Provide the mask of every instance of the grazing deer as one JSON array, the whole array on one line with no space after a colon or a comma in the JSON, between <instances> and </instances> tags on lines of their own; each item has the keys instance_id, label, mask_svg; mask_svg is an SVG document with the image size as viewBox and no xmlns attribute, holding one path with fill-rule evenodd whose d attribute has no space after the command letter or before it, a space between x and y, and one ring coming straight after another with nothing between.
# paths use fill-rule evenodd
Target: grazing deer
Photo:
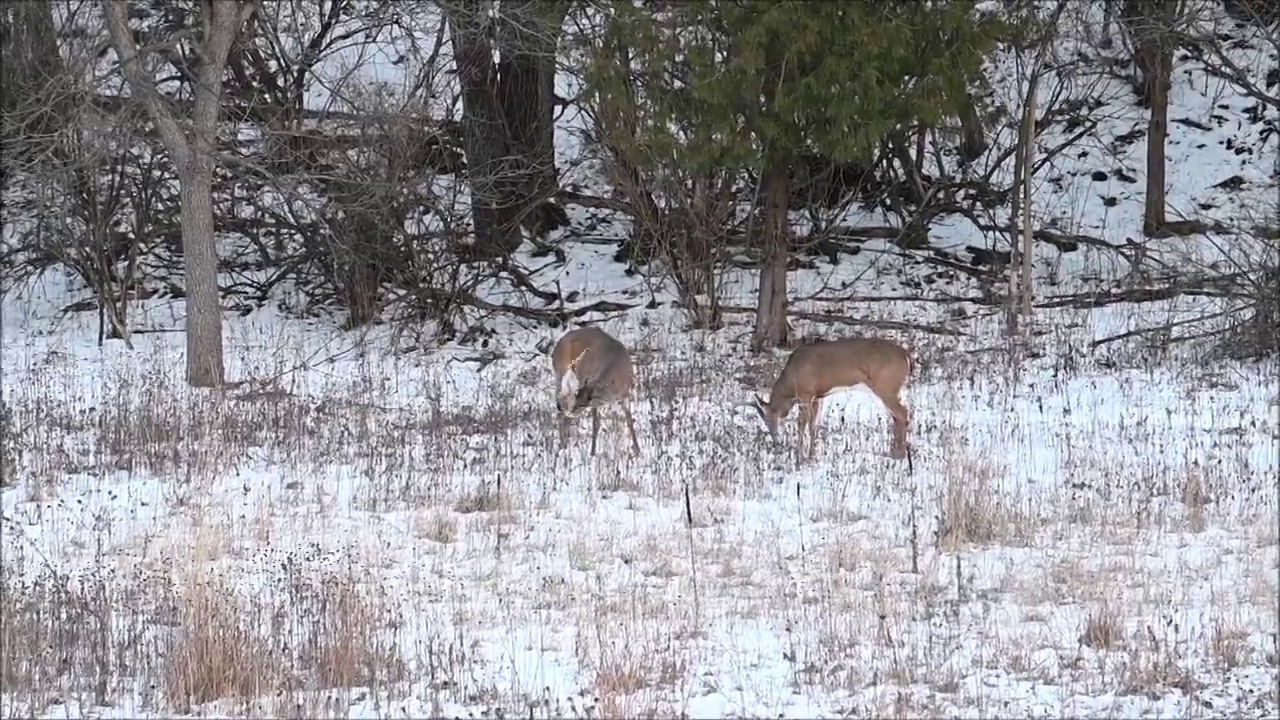
<instances>
[{"instance_id":1,"label":"grazing deer","mask_svg":"<svg viewBox=\"0 0 1280 720\"><path fill-rule=\"evenodd\" d=\"M805 434L808 435L809 457L813 456L818 420L823 399L834 391L864 385L874 393L892 415L893 437L889 455L895 459L910 458L906 439L909 415L898 396L908 379L913 365L909 353L899 345L887 340L870 337L818 342L801 346L794 350L772 388L768 402L758 396L753 396L754 404L775 442L779 422L787 416L795 405L800 404L800 413L797 421L800 450L804 451Z\"/></svg>"},{"instance_id":2,"label":"grazing deer","mask_svg":"<svg viewBox=\"0 0 1280 720\"><path fill-rule=\"evenodd\" d=\"M594 457L599 426L599 409L601 405L616 404L620 406L630 435L633 454L640 453L630 406L634 379L633 364L628 350L622 343L598 328L587 326L570 331L558 341L552 352L552 361L558 386L557 408L560 413L560 447L566 445L570 419L587 408L591 411L592 427L590 452Z\"/></svg>"}]
</instances>

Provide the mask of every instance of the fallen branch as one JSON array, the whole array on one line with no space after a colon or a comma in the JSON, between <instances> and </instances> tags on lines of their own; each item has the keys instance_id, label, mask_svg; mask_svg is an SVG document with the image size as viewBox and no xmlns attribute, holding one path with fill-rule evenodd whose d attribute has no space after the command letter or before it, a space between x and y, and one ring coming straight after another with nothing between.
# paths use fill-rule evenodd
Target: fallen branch
<instances>
[{"instance_id":1,"label":"fallen branch","mask_svg":"<svg viewBox=\"0 0 1280 720\"><path fill-rule=\"evenodd\" d=\"M634 217L634 210L630 203L612 198L589 195L574 191L561 189L555 195L555 199L566 205L576 205L584 208L609 210L622 213Z\"/></svg>"},{"instance_id":2,"label":"fallen branch","mask_svg":"<svg viewBox=\"0 0 1280 720\"><path fill-rule=\"evenodd\" d=\"M1203 297L1240 297L1239 293L1203 288L1170 287L1166 288L1140 288L1109 292L1052 296L1044 302L1038 303L1035 307L1044 309L1063 308L1087 309L1122 303L1151 302L1172 299L1183 295Z\"/></svg>"},{"instance_id":3,"label":"fallen branch","mask_svg":"<svg viewBox=\"0 0 1280 720\"><path fill-rule=\"evenodd\" d=\"M558 309L544 310L504 304L496 304L472 295L464 299L464 304L495 313L504 313L554 326L564 324L571 319L575 319L594 312L624 312L636 306L603 300L573 309Z\"/></svg>"},{"instance_id":4,"label":"fallen branch","mask_svg":"<svg viewBox=\"0 0 1280 720\"><path fill-rule=\"evenodd\" d=\"M1236 310L1228 309L1204 316L1175 321L1156 326L1140 328L1123 332L1096 340L1091 343L1091 348L1096 348L1100 346L1122 340L1149 334L1169 331L1175 328L1207 321L1233 314Z\"/></svg>"},{"instance_id":5,"label":"fallen branch","mask_svg":"<svg viewBox=\"0 0 1280 720\"><path fill-rule=\"evenodd\" d=\"M861 319L832 314L808 312L793 312L788 313L790 317L797 318L813 322L822 322L852 326L891 330L905 330L921 332L929 334L954 337L969 337L968 333L954 329L929 326L901 321ZM745 314L755 313L757 309L738 306L722 306L723 312Z\"/></svg>"},{"instance_id":6,"label":"fallen branch","mask_svg":"<svg viewBox=\"0 0 1280 720\"><path fill-rule=\"evenodd\" d=\"M967 302L982 305L989 305L996 304L989 298L974 296L952 296L948 295L934 296L900 295L855 295L844 296L814 296L799 298L804 301L829 302L920 302L941 303L945 304Z\"/></svg>"}]
</instances>

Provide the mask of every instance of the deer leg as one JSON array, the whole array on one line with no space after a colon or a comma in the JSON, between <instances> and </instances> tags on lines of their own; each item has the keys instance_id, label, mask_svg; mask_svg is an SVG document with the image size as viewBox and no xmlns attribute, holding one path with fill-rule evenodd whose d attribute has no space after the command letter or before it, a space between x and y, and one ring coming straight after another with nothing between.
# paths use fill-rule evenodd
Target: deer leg
<instances>
[{"instance_id":1,"label":"deer leg","mask_svg":"<svg viewBox=\"0 0 1280 720\"><path fill-rule=\"evenodd\" d=\"M639 455L640 449L636 435L633 417L629 402L623 402L621 405L622 411L630 436L632 445L633 455Z\"/></svg>"},{"instance_id":2,"label":"deer leg","mask_svg":"<svg viewBox=\"0 0 1280 720\"><path fill-rule=\"evenodd\" d=\"M595 457L596 451L596 443L600 424L598 408L594 407L591 410L592 432L591 437L590 454Z\"/></svg>"},{"instance_id":3,"label":"deer leg","mask_svg":"<svg viewBox=\"0 0 1280 720\"><path fill-rule=\"evenodd\" d=\"M806 448L806 441L811 438L811 430L813 419L813 408L811 402L800 402L799 412L797 420L797 439L798 451L801 459L805 459L811 455L811 448Z\"/></svg>"},{"instance_id":4,"label":"deer leg","mask_svg":"<svg viewBox=\"0 0 1280 720\"><path fill-rule=\"evenodd\" d=\"M823 398L814 398L810 421L810 458L816 457L816 439L822 408Z\"/></svg>"},{"instance_id":5,"label":"deer leg","mask_svg":"<svg viewBox=\"0 0 1280 720\"><path fill-rule=\"evenodd\" d=\"M567 446L571 420L566 413L560 411L558 426L559 430L558 434L559 438L559 450L564 450Z\"/></svg>"},{"instance_id":6,"label":"deer leg","mask_svg":"<svg viewBox=\"0 0 1280 720\"><path fill-rule=\"evenodd\" d=\"M909 420L909 413L907 409L895 395L881 397L882 401L892 415L892 442L890 450L890 456L895 459L904 459L907 454L907 432Z\"/></svg>"}]
</instances>

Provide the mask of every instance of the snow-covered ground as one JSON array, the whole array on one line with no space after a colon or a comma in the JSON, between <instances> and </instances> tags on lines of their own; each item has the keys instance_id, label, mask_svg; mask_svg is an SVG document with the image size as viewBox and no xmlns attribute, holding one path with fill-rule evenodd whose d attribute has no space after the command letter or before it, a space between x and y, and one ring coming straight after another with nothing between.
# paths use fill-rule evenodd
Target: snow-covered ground
<instances>
[{"instance_id":1,"label":"snow-covered ground","mask_svg":"<svg viewBox=\"0 0 1280 720\"><path fill-rule=\"evenodd\" d=\"M815 464L795 462L792 425L775 447L745 400L766 389L784 358L747 359L743 314L719 332L689 331L667 292L649 309L649 285L611 261L612 246L570 244L568 263L537 272L538 281L639 307L599 322L635 351L641 456L629 457L617 417L607 413L597 458L581 442L557 452L549 345L561 331L511 326L489 347L391 353L388 328L342 334L334 321L285 319L269 309L226 319L228 376L245 384L217 393L184 387L181 334L157 331L97 348L95 318L57 312L82 292L52 275L4 299L2 356L6 454L17 462L0 497L3 525L2 717L272 716L789 717L1273 717L1280 713L1280 545L1275 364L1179 363L1157 354L1140 364L1124 342L1089 351L1091 340L1206 308L1189 299L1087 310L1044 310L1036 319L1047 353L1012 372L999 350L998 317L979 305L830 298L901 295L899 260L868 251L791 275L796 310L945 326L955 335L794 322L803 334L877 333L905 342L921 360L904 399L913 412L914 472L887 457L889 421L873 396L860 389L827 402ZM1227 117L1210 131L1174 122L1169 149L1171 205L1216 202L1223 219L1238 219L1275 185L1223 144L1256 140L1260 128L1235 119L1251 101L1186 74L1175 84L1173 117ZM1091 172L1121 168L1141 181L1141 142L1098 159L1064 155L1037 196L1037 209L1116 243L1138 235L1141 195L1099 187ZM1092 275L1110 283L1129 269L1108 250L1037 257L1038 282ZM1143 112L1115 99L1096 133L1102 145L1142 124ZM180 328L181 302L140 305L136 329ZM935 229L935 245L989 244L977 232L957 224ZM750 305L755 279L745 272L725 278L729 305ZM1236 173L1255 186L1228 197L1210 186ZM1170 259L1188 251L1188 241L1167 241Z\"/></svg>"}]
</instances>

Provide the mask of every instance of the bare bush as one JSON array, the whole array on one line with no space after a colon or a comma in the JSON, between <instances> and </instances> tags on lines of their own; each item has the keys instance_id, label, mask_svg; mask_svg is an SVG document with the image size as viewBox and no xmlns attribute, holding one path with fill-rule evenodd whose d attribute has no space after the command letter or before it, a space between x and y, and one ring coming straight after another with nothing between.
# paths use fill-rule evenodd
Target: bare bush
<instances>
[{"instance_id":1,"label":"bare bush","mask_svg":"<svg viewBox=\"0 0 1280 720\"><path fill-rule=\"evenodd\" d=\"M1219 349L1228 357L1239 359L1259 359L1280 354L1280 231L1261 228L1258 235L1245 234L1237 237L1236 251L1231 254L1235 272L1228 272L1222 278L1239 300L1231 314L1229 322L1219 341Z\"/></svg>"},{"instance_id":2,"label":"bare bush","mask_svg":"<svg viewBox=\"0 0 1280 720\"><path fill-rule=\"evenodd\" d=\"M583 64L615 70L609 81L618 85L615 92L593 92L578 104L587 124L588 151L600 162L614 196L610 198L575 198L578 203L621 210L630 218L630 235L619 258L638 266L653 265L674 282L681 304L694 327L717 329L722 325L720 281L728 258L725 247L741 240L743 218L739 217L741 168L730 163L714 170L694 169L679 161L681 143L696 143L691 127L677 128L677 147L657 149L636 142L637 130L652 121L644 107L647 88L632 66L633 48L603 30L600 17L590 13L575 14L570 53L578 63L572 70L581 75Z\"/></svg>"},{"instance_id":3,"label":"bare bush","mask_svg":"<svg viewBox=\"0 0 1280 720\"><path fill-rule=\"evenodd\" d=\"M1124 629L1123 620L1118 614L1114 607L1104 604L1097 607L1087 613L1079 642L1084 646L1101 651L1116 650L1124 643Z\"/></svg>"},{"instance_id":4,"label":"bare bush","mask_svg":"<svg viewBox=\"0 0 1280 720\"><path fill-rule=\"evenodd\" d=\"M5 218L15 229L6 239L3 283L8 289L57 265L66 268L93 293L93 299L67 310L95 308L99 316L99 344L107 337L129 341L129 308L132 300L154 293L147 283L154 271L167 276L177 248L177 199L168 187L173 178L172 166L154 156L137 130L144 119L135 106L121 109L115 99L100 94L103 75L96 65L98 46L75 40L79 36L100 37L100 30L85 2L32 3L5 21L13 25L6 46L17 66L8 72L22 73L7 90L4 116ZM38 65L18 62L51 42Z\"/></svg>"},{"instance_id":5,"label":"bare bush","mask_svg":"<svg viewBox=\"0 0 1280 720\"><path fill-rule=\"evenodd\" d=\"M173 172L170 163L154 155L133 130L141 118L127 111L110 117L87 106L62 133L56 159L23 179L29 189L10 211L40 220L19 222L8 250L13 263L8 281L11 286L57 265L66 269L94 294L91 301L65 308L69 310L96 309L99 321L98 340L119 339L131 346L130 308L133 302L165 292L182 294L169 280L179 266L178 199L172 189Z\"/></svg>"}]
</instances>

